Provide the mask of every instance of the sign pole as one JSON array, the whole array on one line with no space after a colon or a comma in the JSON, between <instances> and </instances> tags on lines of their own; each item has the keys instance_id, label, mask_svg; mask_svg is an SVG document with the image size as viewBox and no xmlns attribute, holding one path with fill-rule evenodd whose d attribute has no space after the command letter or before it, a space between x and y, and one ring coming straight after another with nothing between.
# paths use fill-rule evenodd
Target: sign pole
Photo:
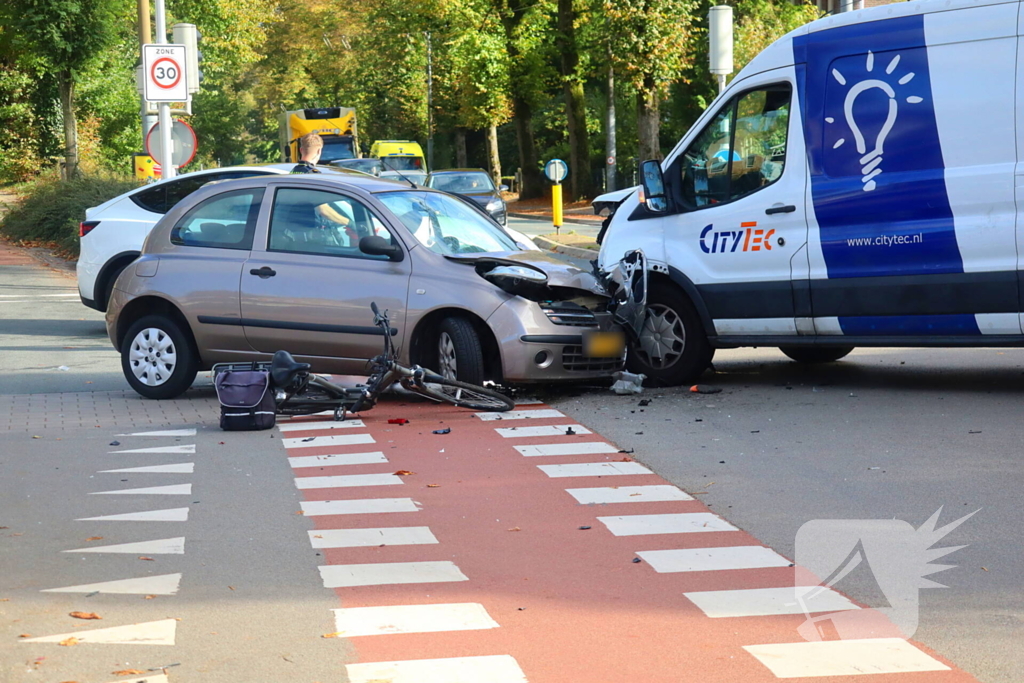
<instances>
[{"instance_id":1,"label":"sign pole","mask_svg":"<svg viewBox=\"0 0 1024 683\"><path fill-rule=\"evenodd\" d=\"M552 187L553 215L553 225L556 230L556 234L558 234L563 223L562 186L560 182L555 182Z\"/></svg>"},{"instance_id":2,"label":"sign pole","mask_svg":"<svg viewBox=\"0 0 1024 683\"><path fill-rule=\"evenodd\" d=\"M561 183L568 175L568 167L566 163L559 159L551 159L545 165L544 172L548 179L553 183L552 188L552 205L553 225L556 231L556 234L560 234L560 228L563 223L562 188Z\"/></svg>"},{"instance_id":3,"label":"sign pole","mask_svg":"<svg viewBox=\"0 0 1024 683\"><path fill-rule=\"evenodd\" d=\"M157 160L161 167L161 179L174 178L176 174L176 169L172 163L172 123L170 113L170 103L162 101L159 105L159 129L162 158ZM158 44L167 44L165 5L164 0L155 0L156 35L154 40Z\"/></svg>"}]
</instances>

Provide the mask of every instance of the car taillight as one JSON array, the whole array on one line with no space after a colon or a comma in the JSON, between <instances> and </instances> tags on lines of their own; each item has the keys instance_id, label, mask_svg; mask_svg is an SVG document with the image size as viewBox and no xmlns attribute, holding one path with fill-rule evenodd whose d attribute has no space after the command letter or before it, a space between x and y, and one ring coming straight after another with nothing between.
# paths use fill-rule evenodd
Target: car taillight
<instances>
[{"instance_id":1,"label":"car taillight","mask_svg":"<svg viewBox=\"0 0 1024 683\"><path fill-rule=\"evenodd\" d=\"M100 223L100 221L85 221L80 223L79 237L83 237L86 235Z\"/></svg>"}]
</instances>

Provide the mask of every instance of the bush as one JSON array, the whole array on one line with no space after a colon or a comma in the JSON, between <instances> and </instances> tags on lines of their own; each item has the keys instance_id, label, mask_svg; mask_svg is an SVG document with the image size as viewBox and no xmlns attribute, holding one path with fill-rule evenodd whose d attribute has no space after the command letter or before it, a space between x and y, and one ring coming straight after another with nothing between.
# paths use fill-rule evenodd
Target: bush
<instances>
[{"instance_id":1,"label":"bush","mask_svg":"<svg viewBox=\"0 0 1024 683\"><path fill-rule=\"evenodd\" d=\"M0 233L16 241L52 243L63 255L77 256L79 248L79 223L84 220L86 209L99 205L140 185L139 181L122 177L86 177L71 181L63 181L47 178L36 181L25 189L21 202L7 213L0 222Z\"/></svg>"}]
</instances>

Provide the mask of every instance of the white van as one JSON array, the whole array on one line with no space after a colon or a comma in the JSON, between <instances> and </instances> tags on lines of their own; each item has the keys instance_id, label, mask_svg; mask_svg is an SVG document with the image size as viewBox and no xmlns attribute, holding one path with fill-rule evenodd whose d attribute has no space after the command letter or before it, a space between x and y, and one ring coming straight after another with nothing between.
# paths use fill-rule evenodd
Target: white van
<instances>
[{"instance_id":1,"label":"white van","mask_svg":"<svg viewBox=\"0 0 1024 683\"><path fill-rule=\"evenodd\" d=\"M1020 3L989 0L921 0L856 11L818 20L776 41L744 68L663 162L644 162L642 192L633 193L617 208L603 240L599 265L607 271L630 249L642 248L651 264L650 314L640 342L630 353L632 366L659 384L690 382L707 367L716 348L775 346L797 361L824 362L839 359L857 346L1023 346L1019 247L1024 247L1024 152L1024 88L1024 56L1017 58L1024 18Z\"/></svg>"}]
</instances>

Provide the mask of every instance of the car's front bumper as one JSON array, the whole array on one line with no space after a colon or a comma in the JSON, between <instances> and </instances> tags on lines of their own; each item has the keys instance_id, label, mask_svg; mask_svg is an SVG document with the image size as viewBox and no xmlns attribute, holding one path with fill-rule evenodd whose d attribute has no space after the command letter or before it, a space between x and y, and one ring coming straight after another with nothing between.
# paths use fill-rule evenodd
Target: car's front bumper
<instances>
[{"instance_id":1,"label":"car's front bumper","mask_svg":"<svg viewBox=\"0 0 1024 683\"><path fill-rule=\"evenodd\" d=\"M596 358L584 356L583 335L598 328L557 325L549 320L538 304L519 297L514 297L503 304L486 321L494 333L500 348L504 381L516 383L535 383L553 381L565 381L606 377L623 367L624 358Z\"/></svg>"}]
</instances>

